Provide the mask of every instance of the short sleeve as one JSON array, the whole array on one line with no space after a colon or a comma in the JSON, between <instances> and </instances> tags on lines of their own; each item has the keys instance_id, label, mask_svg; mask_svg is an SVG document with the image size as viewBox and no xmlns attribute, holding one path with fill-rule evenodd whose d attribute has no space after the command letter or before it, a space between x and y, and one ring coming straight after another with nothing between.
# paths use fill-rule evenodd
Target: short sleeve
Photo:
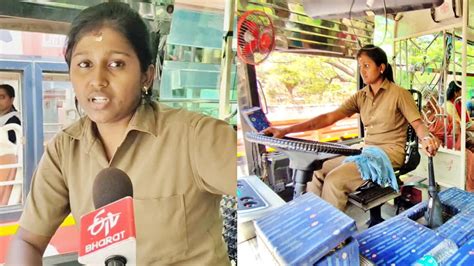
<instances>
[{"instance_id":1,"label":"short sleeve","mask_svg":"<svg viewBox=\"0 0 474 266\"><path fill-rule=\"evenodd\" d=\"M408 122L411 123L418 119L421 119L421 116L418 110L418 108L414 99L412 95L408 90L402 89L401 90L400 96L397 103L397 107L403 115Z\"/></svg>"},{"instance_id":2,"label":"short sleeve","mask_svg":"<svg viewBox=\"0 0 474 266\"><path fill-rule=\"evenodd\" d=\"M359 99L361 93L363 93L362 91L358 91L358 92L354 94L349 98L343 102L337 110L343 113L348 117L351 116L356 113L360 113L360 109L358 103L358 97Z\"/></svg>"},{"instance_id":3,"label":"short sleeve","mask_svg":"<svg viewBox=\"0 0 474 266\"><path fill-rule=\"evenodd\" d=\"M21 218L19 223L21 227L33 233L44 236L52 236L66 216L70 213L68 189L61 172L59 153L59 142L57 137L55 140L49 143L32 178L31 186Z\"/></svg>"},{"instance_id":4,"label":"short sleeve","mask_svg":"<svg viewBox=\"0 0 474 266\"><path fill-rule=\"evenodd\" d=\"M6 124L14 124L21 125L21 123L20 119L16 116L12 116L11 118L6 121ZM8 132L8 138L10 142L15 143L16 143L17 138L16 137L15 131L11 130L9 131Z\"/></svg>"},{"instance_id":5,"label":"short sleeve","mask_svg":"<svg viewBox=\"0 0 474 266\"><path fill-rule=\"evenodd\" d=\"M191 154L191 161L193 162L196 172L195 176L196 182L200 188L214 194L219 194L236 195L236 182L237 178L236 169L236 131L230 125L223 121L204 116L199 118L192 124L189 142Z\"/></svg>"}]
</instances>

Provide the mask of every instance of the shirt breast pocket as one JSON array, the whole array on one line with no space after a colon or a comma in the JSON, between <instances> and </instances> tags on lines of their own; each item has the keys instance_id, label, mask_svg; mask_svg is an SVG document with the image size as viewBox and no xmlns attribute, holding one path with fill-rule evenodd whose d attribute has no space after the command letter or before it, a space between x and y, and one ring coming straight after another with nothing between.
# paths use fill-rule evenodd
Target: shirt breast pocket
<instances>
[{"instance_id":1,"label":"shirt breast pocket","mask_svg":"<svg viewBox=\"0 0 474 266\"><path fill-rule=\"evenodd\" d=\"M188 241L187 237L185 208L183 195L175 195L175 196L153 199L134 199L135 216L135 220L137 239L137 262L145 263L153 261L163 261L170 262L181 257L188 249Z\"/></svg>"},{"instance_id":2,"label":"shirt breast pocket","mask_svg":"<svg viewBox=\"0 0 474 266\"><path fill-rule=\"evenodd\" d=\"M394 121L400 113L397 109L397 107L395 103L388 102L377 106L379 107L375 110L373 115L375 116L374 120L375 124L379 124L377 125L382 126L385 128L389 128L394 126Z\"/></svg>"}]
</instances>

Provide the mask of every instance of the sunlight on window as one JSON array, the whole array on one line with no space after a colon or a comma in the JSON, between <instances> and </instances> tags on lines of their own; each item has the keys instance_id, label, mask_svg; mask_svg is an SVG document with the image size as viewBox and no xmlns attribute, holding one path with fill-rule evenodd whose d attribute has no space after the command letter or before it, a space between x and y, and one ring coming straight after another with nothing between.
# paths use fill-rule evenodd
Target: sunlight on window
<instances>
[{"instance_id":1,"label":"sunlight on window","mask_svg":"<svg viewBox=\"0 0 474 266\"><path fill-rule=\"evenodd\" d=\"M259 96L264 100L262 104L272 125L279 126L285 126L298 123L321 114L332 111L338 107L342 102L355 92L357 87L356 72L357 64L355 60L339 58L274 52L265 62L256 67L257 78L264 94ZM315 131L294 134L298 137L322 141L336 141L342 138L350 138L357 137L358 133L357 117L355 116L340 121L332 126Z\"/></svg>"}]
</instances>

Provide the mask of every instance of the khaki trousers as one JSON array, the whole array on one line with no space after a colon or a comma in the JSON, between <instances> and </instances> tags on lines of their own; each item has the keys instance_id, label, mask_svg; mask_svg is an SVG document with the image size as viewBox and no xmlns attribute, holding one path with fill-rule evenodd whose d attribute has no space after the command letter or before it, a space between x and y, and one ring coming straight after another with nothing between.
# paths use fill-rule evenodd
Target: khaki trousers
<instances>
[{"instance_id":1,"label":"khaki trousers","mask_svg":"<svg viewBox=\"0 0 474 266\"><path fill-rule=\"evenodd\" d=\"M348 200L348 194L354 191L365 182L362 178L355 163L341 163L347 157L343 156L340 156L323 163L323 168L315 172L312 181L307 184L307 191L312 192L342 211L344 211Z\"/></svg>"}]
</instances>

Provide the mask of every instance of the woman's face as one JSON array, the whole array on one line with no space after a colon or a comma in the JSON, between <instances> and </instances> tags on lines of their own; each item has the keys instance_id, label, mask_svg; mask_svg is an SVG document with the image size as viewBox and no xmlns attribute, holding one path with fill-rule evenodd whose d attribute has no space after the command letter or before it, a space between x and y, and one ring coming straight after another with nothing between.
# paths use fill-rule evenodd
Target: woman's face
<instances>
[{"instance_id":1,"label":"woman's face","mask_svg":"<svg viewBox=\"0 0 474 266\"><path fill-rule=\"evenodd\" d=\"M87 33L79 40L74 49L71 57L70 76L78 102L90 119L98 124L109 125L116 124L127 125L140 101L142 87L148 85L146 75L141 72L139 60L131 45L122 34L109 27L102 27L104 28Z\"/></svg>"},{"instance_id":2,"label":"woman's face","mask_svg":"<svg viewBox=\"0 0 474 266\"><path fill-rule=\"evenodd\" d=\"M13 102L14 98L9 96L7 93L8 92L4 89L0 88L0 115L3 115L9 112L10 112L11 109L13 105Z\"/></svg>"},{"instance_id":3,"label":"woman's face","mask_svg":"<svg viewBox=\"0 0 474 266\"><path fill-rule=\"evenodd\" d=\"M379 66L377 66L375 62L369 57L364 53L363 53L359 56L358 60L360 72L361 77L362 77L364 83L368 85L373 84L382 79L383 76L382 76L381 72L385 71L385 65L383 64Z\"/></svg>"},{"instance_id":4,"label":"woman's face","mask_svg":"<svg viewBox=\"0 0 474 266\"><path fill-rule=\"evenodd\" d=\"M458 97L462 96L462 92L463 91L459 90L455 92L455 99L454 97L455 101Z\"/></svg>"}]
</instances>

